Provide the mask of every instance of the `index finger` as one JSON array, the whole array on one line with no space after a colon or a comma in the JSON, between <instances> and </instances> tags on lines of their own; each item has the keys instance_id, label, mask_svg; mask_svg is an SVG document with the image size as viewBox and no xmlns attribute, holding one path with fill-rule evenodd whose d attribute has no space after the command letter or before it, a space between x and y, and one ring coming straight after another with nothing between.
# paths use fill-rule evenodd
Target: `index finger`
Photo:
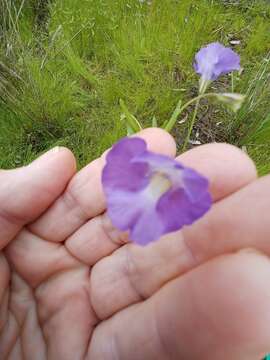
<instances>
[{"instance_id":1,"label":"index finger","mask_svg":"<svg viewBox=\"0 0 270 360\"><path fill-rule=\"evenodd\" d=\"M105 159L102 155L99 159L95 160L75 175L69 184L65 192L41 218L30 226L30 230L40 237L47 240L57 242L62 242L73 233L88 220L104 212L106 206L101 181L101 175ZM149 150L169 156L175 157L176 147L173 138L166 132L157 128L150 128L142 131L136 135L142 138L146 141Z\"/></svg>"},{"instance_id":2,"label":"index finger","mask_svg":"<svg viewBox=\"0 0 270 360\"><path fill-rule=\"evenodd\" d=\"M76 171L76 163L73 155L68 149L62 148L55 148L45 154L26 167L10 170L6 170L0 171L0 250L8 244L16 235L24 225L33 221L45 211L61 194Z\"/></svg>"}]
</instances>

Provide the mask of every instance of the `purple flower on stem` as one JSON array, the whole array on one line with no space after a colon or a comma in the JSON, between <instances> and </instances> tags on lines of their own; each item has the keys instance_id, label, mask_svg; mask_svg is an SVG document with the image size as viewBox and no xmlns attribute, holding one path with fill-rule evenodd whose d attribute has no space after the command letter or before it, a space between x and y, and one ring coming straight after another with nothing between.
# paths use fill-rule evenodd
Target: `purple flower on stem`
<instances>
[{"instance_id":1,"label":"purple flower on stem","mask_svg":"<svg viewBox=\"0 0 270 360\"><path fill-rule=\"evenodd\" d=\"M107 202L108 214L114 226L120 230L129 232L129 236L131 240L141 245L145 245L157 239L164 234L181 229L185 225L190 225L206 213L211 207L211 197L208 190L208 180L193 170L168 157L150 152L147 149L145 141L137 137L123 139L113 146L106 158L106 163L102 176L102 182Z\"/></svg>"},{"instance_id":2,"label":"purple flower on stem","mask_svg":"<svg viewBox=\"0 0 270 360\"><path fill-rule=\"evenodd\" d=\"M206 88L210 82L216 80L220 75L229 73L235 70L240 70L240 59L239 55L235 53L232 49L225 47L221 44L217 42L214 42L201 49L196 55L195 58L194 68L197 73L201 75L201 83L200 92L204 92Z\"/></svg>"}]
</instances>

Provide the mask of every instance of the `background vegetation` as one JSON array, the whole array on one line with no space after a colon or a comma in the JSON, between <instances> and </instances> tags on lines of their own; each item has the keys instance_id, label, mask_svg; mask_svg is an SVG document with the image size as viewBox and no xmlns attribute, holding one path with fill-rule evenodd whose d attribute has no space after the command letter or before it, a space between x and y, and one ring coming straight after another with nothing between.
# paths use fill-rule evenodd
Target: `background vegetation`
<instances>
[{"instance_id":1,"label":"background vegetation","mask_svg":"<svg viewBox=\"0 0 270 360\"><path fill-rule=\"evenodd\" d=\"M136 0L0 0L0 168L10 168L27 163L46 150L57 145L67 146L74 151L80 167L98 155L120 137L125 135L125 125L121 119L120 97L124 100L129 109L146 126L150 126L154 115L159 125L170 117L179 99L187 100L196 95L198 79L192 68L194 55L203 45L217 40L227 46L231 46L241 55L243 72L234 77L233 85L229 75L212 84L216 90L230 90L232 86L236 92L247 93L247 100L240 112L236 115L217 104L203 101L192 136L192 142L227 141L245 149L256 162L261 174L270 172L270 5L267 1L163 0L142 1ZM174 134L180 149L185 137L191 108L179 118Z\"/></svg>"}]
</instances>

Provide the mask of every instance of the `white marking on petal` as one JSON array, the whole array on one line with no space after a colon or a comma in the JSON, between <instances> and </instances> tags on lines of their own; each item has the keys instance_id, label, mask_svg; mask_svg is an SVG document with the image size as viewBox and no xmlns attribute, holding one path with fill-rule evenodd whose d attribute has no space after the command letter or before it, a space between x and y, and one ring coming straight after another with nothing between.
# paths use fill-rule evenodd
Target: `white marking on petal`
<instances>
[{"instance_id":1,"label":"white marking on petal","mask_svg":"<svg viewBox=\"0 0 270 360\"><path fill-rule=\"evenodd\" d=\"M165 174L161 173L155 173L152 177L146 189L145 188L146 196L149 198L153 201L157 201L161 196L171 188L172 184L168 177Z\"/></svg>"}]
</instances>

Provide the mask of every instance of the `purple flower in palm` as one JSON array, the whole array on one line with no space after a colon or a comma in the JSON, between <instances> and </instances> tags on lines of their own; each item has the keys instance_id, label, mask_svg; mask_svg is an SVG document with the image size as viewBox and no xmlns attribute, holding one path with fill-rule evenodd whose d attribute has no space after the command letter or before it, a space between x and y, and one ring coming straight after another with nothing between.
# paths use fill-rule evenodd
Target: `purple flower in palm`
<instances>
[{"instance_id":1,"label":"purple flower in palm","mask_svg":"<svg viewBox=\"0 0 270 360\"><path fill-rule=\"evenodd\" d=\"M137 137L121 139L110 151L107 156L107 161L102 174L102 183L107 200L108 214L114 226L123 231L129 231L130 239L138 244L145 245L150 242L158 239L161 235L181 229L185 225L191 224L206 213L211 206L211 197L208 190L208 180L193 170L166 156L160 155L147 151L145 141Z\"/></svg>"},{"instance_id":2,"label":"purple flower in palm","mask_svg":"<svg viewBox=\"0 0 270 360\"><path fill-rule=\"evenodd\" d=\"M194 68L197 73L201 75L201 81L200 92L204 92L206 88L210 82L216 80L220 75L228 73L235 70L240 70L240 59L239 55L235 53L232 49L225 47L219 43L215 42L210 44L203 48L196 54L195 59Z\"/></svg>"}]
</instances>

